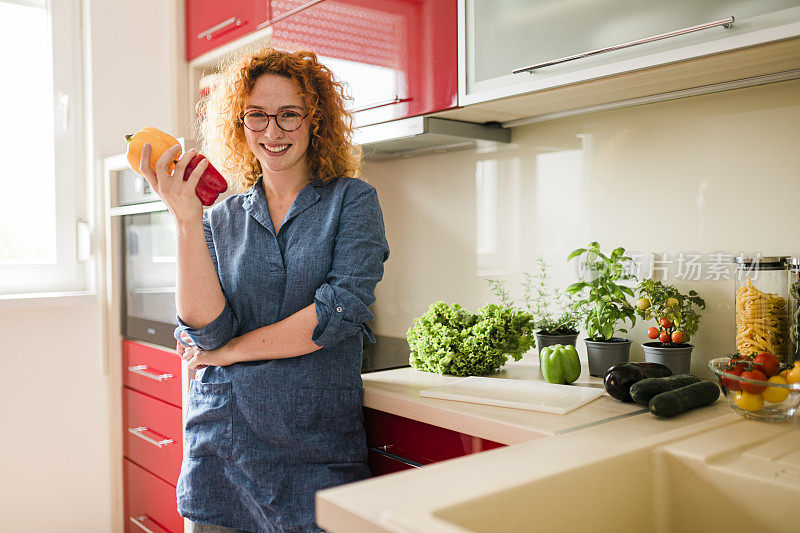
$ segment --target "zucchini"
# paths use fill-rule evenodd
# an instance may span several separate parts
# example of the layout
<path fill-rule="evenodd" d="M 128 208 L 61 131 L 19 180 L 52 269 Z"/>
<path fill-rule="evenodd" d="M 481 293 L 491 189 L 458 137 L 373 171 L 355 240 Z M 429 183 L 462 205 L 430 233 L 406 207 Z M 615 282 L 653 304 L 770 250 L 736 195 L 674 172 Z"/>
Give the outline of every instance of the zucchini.
<path fill-rule="evenodd" d="M 720 392 L 718 385 L 714 382 L 710 381 L 701 381 L 673 390 L 661 393 L 652 398 L 649 403 L 649 411 L 659 417 L 670 417 L 694 408 L 709 405 L 718 399 Z"/>
<path fill-rule="evenodd" d="M 658 394 L 683 387 L 700 381 L 700 378 L 690 374 L 682 374 L 674 376 L 655 378 L 647 378 L 633 384 L 630 389 L 630 394 L 634 402 L 641 405 L 649 405 L 650 400 Z"/>

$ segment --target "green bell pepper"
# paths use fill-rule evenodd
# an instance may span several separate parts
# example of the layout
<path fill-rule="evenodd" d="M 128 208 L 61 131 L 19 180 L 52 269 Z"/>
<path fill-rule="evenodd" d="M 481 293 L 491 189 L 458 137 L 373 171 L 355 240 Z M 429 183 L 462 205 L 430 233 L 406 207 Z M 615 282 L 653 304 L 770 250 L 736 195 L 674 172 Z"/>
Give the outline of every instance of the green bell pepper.
<path fill-rule="evenodd" d="M 578 354 L 574 346 L 570 345 L 552 345 L 541 350 L 539 355 L 541 371 L 546 381 L 550 383 L 563 384 L 571 383 L 578 379 L 581 373 L 581 367 Z"/>

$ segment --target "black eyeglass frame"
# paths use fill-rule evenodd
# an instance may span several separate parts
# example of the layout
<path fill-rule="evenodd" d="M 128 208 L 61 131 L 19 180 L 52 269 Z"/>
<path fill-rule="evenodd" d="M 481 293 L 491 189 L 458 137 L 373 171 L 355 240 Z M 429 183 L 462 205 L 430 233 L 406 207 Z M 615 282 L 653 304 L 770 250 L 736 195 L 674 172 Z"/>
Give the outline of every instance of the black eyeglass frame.
<path fill-rule="evenodd" d="M 295 111 L 285 111 L 275 114 L 268 114 L 258 110 L 251 110 L 243 113 L 241 121 L 244 127 L 253 132 L 264 132 L 269 127 L 270 119 L 274 118 L 277 126 L 284 132 L 290 132 L 295 131 L 301 127 L 302 127 L 302 121 L 308 117 L 309 113 L 307 112 L 300 116 L 300 123 L 295 129 L 287 129 L 281 126 L 277 119 L 278 115 L 289 112 L 296 113 Z M 257 130 L 250 128 L 245 122 L 246 116 L 253 113 L 261 113 L 267 117 L 267 121 L 263 129 Z"/>

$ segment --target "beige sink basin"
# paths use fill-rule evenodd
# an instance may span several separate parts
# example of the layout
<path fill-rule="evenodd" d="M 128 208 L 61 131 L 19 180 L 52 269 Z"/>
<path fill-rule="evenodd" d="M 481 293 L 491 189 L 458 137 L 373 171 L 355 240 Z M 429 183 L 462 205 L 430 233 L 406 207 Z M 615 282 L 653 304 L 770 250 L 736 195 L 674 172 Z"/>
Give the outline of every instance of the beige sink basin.
<path fill-rule="evenodd" d="M 433 513 L 434 518 L 445 522 L 448 530 L 488 533 L 514 533 L 528 531 L 641 531 L 664 532 L 691 531 L 716 531 L 789 532 L 800 523 L 800 431 L 798 423 L 774 424 L 743 420 L 712 431 L 669 443 L 653 445 L 579 466 L 508 489 L 439 509 Z"/>

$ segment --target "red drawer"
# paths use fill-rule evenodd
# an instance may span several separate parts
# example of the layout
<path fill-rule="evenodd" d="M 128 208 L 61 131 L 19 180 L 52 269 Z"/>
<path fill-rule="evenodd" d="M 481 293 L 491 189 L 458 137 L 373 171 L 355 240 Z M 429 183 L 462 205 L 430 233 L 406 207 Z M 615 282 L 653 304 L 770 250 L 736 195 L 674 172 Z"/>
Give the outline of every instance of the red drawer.
<path fill-rule="evenodd" d="M 123 383 L 127 386 L 167 402 L 177 407 L 181 407 L 181 360 L 176 353 L 147 346 L 130 341 L 123 341 Z"/>
<path fill-rule="evenodd" d="M 502 444 L 387 413 L 364 407 L 365 424 L 368 445 L 399 457 L 424 465 L 504 446 Z"/>
<path fill-rule="evenodd" d="M 182 533 L 184 529 L 183 518 L 178 514 L 175 488 L 132 462 L 124 459 L 125 511 L 125 533 L 143 533 L 143 531 Z M 133 522 L 138 522 L 142 527 Z"/>
<path fill-rule="evenodd" d="M 123 388 L 124 428 L 124 456 L 170 483 L 176 486 L 182 459 L 182 414 L 179 408 L 130 389 Z"/>

